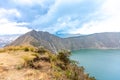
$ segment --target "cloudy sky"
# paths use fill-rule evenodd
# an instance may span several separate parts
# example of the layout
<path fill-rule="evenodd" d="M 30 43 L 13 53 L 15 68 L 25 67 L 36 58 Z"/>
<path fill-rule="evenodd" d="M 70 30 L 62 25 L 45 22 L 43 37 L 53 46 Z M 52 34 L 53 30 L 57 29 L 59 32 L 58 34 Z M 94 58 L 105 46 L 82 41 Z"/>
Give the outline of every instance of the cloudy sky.
<path fill-rule="evenodd" d="M 27 32 L 33 29 L 43 31 L 47 31 L 53 34 L 64 34 L 68 33 L 73 34 L 79 34 L 77 33 L 84 34 L 89 34 L 103 32 L 120 32 L 120 1 L 118 0 L 0 0 L 0 35 L 11 34 L 22 34 Z"/>

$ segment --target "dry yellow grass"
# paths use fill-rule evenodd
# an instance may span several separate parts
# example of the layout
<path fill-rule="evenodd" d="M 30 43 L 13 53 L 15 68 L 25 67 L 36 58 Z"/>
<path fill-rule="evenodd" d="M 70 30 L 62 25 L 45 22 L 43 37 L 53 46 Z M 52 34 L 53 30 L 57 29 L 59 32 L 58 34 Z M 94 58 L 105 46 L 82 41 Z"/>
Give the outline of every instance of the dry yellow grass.
<path fill-rule="evenodd" d="M 49 53 L 51 52 L 41 50 L 41 49 L 36 52 L 36 48 L 23 46 L 13 46 L 11 47 L 7 47 L 3 49 L 0 50 L 0 80 L 83 80 L 96 80 L 94 79 L 90 79 L 89 76 L 84 74 L 83 70 L 82 70 L 79 70 L 83 68 L 80 68 L 74 66 L 76 65 L 72 66 L 68 63 L 64 62 L 65 61 L 60 58 L 65 58 L 64 54 L 62 57 L 58 55 L 54 54 Z M 74 79 L 75 74 L 74 70 L 78 73 L 80 71 L 80 78 L 78 79 Z M 73 72 L 72 79 L 70 77 Z M 40 53 L 37 53 L 38 52 Z M 65 60 L 66 62 L 66 59 Z"/>
<path fill-rule="evenodd" d="M 22 80 L 50 80 L 48 75 L 46 71 L 48 71 L 50 68 L 50 63 L 46 62 L 39 62 L 39 66 L 40 64 L 42 68 L 43 69 L 39 70 L 28 68 L 18 69 L 18 67 L 22 66 L 26 61 L 24 60 L 31 60 L 36 57 L 32 55 L 36 53 L 30 52 L 24 52 L 18 51 L 16 52 L 9 52 L 11 53 L 4 52 L 0 54 L 0 80 L 19 80 L 17 79 Z"/>
<path fill-rule="evenodd" d="M 8 46 L 10 47 L 1 48 L 0 51 L 0 80 L 19 80 L 17 79 L 22 80 L 50 80 L 50 75 L 47 75 L 51 73 L 49 69 L 50 69 L 50 65 L 51 66 L 49 62 L 41 61 L 36 64 L 35 62 L 36 67 L 37 65 L 41 66 L 41 69 L 36 69 L 28 67 L 24 67 L 26 63 L 27 65 L 28 63 L 26 62 L 34 60 L 37 57 L 39 57 L 39 54 L 35 52 L 34 52 L 36 48 L 35 48 L 31 46 Z M 41 55 L 41 57 L 45 57 L 45 55 Z"/>

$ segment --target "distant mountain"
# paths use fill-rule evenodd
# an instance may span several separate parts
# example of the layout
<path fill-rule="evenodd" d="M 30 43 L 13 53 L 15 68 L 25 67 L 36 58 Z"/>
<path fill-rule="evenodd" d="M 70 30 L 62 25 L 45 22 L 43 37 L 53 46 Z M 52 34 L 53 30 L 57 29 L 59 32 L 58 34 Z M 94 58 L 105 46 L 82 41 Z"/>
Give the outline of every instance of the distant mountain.
<path fill-rule="evenodd" d="M 120 49 L 120 35 L 119 31 L 118 33 L 110 32 L 112 33 L 99 33 L 88 35 L 79 36 L 75 37 L 65 38 L 61 38 L 47 32 L 37 31 L 33 30 L 21 36 L 11 43 L 10 45 L 15 45 L 13 46 L 22 45 L 32 45 L 37 47 L 39 46 L 43 46 L 48 49 L 52 51 L 52 52 L 56 52 L 62 49 L 74 50 L 85 49 Z"/>
<path fill-rule="evenodd" d="M 47 32 L 37 31 L 33 30 L 21 36 L 11 43 L 10 45 L 15 45 L 13 46 L 22 45 L 32 45 L 38 47 L 39 46 L 43 46 L 48 49 L 52 51 L 52 52 L 56 52 L 60 50 L 61 49 L 65 49 L 65 46 L 63 42 L 65 40 L 62 38 L 60 38 Z"/>
<path fill-rule="evenodd" d="M 55 34 L 58 36 L 62 38 L 75 37 L 80 36 L 84 36 L 81 34 L 70 34 L 64 33 L 66 34 Z"/>
<path fill-rule="evenodd" d="M 5 45 L 9 44 L 17 38 L 18 38 L 19 35 L 0 35 L 0 47 L 4 47 Z"/>
<path fill-rule="evenodd" d="M 110 32 L 108 33 L 99 33 L 88 35 L 77 37 L 75 37 L 67 38 L 68 42 L 69 40 L 71 44 L 71 49 L 73 50 L 77 50 L 83 48 L 84 49 L 88 48 L 86 49 L 120 49 L 120 33 L 118 32 Z"/>

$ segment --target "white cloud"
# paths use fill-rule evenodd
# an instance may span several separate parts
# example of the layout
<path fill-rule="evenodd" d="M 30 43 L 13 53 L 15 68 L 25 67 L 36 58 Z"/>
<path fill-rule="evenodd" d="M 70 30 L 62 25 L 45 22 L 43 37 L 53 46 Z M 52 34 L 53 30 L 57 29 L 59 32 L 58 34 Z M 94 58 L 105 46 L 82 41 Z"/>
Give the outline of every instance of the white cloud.
<path fill-rule="evenodd" d="M 81 28 L 77 29 L 76 30 L 76 31 L 71 32 L 74 33 L 89 34 L 103 32 L 120 32 L 120 4 L 119 6 L 120 2 L 119 0 L 105 0 L 105 1 L 102 6 L 100 10 L 98 10 L 97 15 L 98 18 L 94 20 L 92 19 L 88 22 L 83 24 Z"/>
<path fill-rule="evenodd" d="M 31 30 L 26 27 L 28 24 L 28 23 L 23 22 L 19 23 L 11 21 L 10 22 L 11 18 L 17 17 L 21 17 L 21 14 L 15 9 L 8 9 L 0 8 L 0 35 L 13 34 L 22 34 L 27 32 Z"/>
<path fill-rule="evenodd" d="M 21 17 L 21 15 L 18 10 L 14 9 L 7 9 L 9 10 L 2 8 L 0 8 L 0 18 L 4 17 L 2 18 L 7 17 L 11 17 L 9 16 L 16 17 Z"/>
<path fill-rule="evenodd" d="M 101 9 L 104 13 L 108 15 L 108 14 L 111 15 L 120 15 L 120 1 L 118 0 L 105 0 L 105 1 Z"/>
<path fill-rule="evenodd" d="M 45 31 L 49 31 L 49 32 L 54 34 L 55 33 L 60 31 L 60 33 L 63 33 L 61 34 L 66 33 L 71 33 L 71 32 L 76 30 L 76 28 L 80 23 L 81 22 L 77 19 L 75 20 L 71 20 L 71 17 L 69 16 L 65 16 L 58 18 L 56 23 L 52 25 L 50 25 L 50 27 L 44 29 Z M 51 27 L 52 27 L 52 28 L 51 29 Z"/>
<path fill-rule="evenodd" d="M 32 6 L 38 4 L 43 7 L 44 7 L 48 6 L 45 4 L 48 4 L 54 1 L 55 0 L 12 0 L 13 2 L 19 5 Z"/>
<path fill-rule="evenodd" d="M 13 3 L 14 7 L 20 9 L 21 13 L 16 9 L 9 9 L 9 10 L 2 8 L 0 8 L 0 25 L 5 26 L 9 23 L 9 25 L 17 27 L 19 27 L 21 30 L 20 26 L 25 29 L 27 30 L 26 25 L 28 24 L 24 23 L 18 23 L 15 20 L 17 16 L 18 21 L 21 21 L 22 19 L 25 21 L 29 21 L 30 19 L 32 23 L 31 24 L 34 29 L 44 30 L 54 33 L 58 31 L 62 31 L 67 33 L 77 33 L 88 34 L 102 32 L 116 32 L 120 31 L 120 22 L 119 24 L 120 18 L 120 1 L 118 0 L 11 0 L 14 4 Z M 41 14 L 38 13 L 41 11 L 42 13 L 42 10 L 40 10 L 39 12 L 39 8 L 35 8 L 40 6 L 41 8 L 40 9 L 45 9 L 45 13 Z M 34 16 L 37 16 L 34 20 L 33 19 Z M 27 9 L 31 10 L 31 14 L 30 11 L 27 11 Z M 9 19 L 9 17 L 12 18 L 13 16 L 13 19 Z M 24 18 L 27 19 L 29 20 L 24 20 Z M 8 21 L 3 21 L 5 19 Z M 14 20 L 16 22 L 11 22 Z M 35 15 L 32 14 L 35 12 Z M 25 13 L 28 12 L 29 12 L 30 13 Z M 23 8 L 26 7 L 25 9 Z M 38 12 L 35 11 L 37 11 L 38 9 Z M 21 12 L 23 11 L 24 13 Z M 33 16 L 32 18 L 30 17 Z"/>
<path fill-rule="evenodd" d="M 25 4 L 29 5 L 32 4 L 32 0 L 14 0 L 12 1 L 18 4 L 24 4 L 25 6 Z"/>
<path fill-rule="evenodd" d="M 107 19 L 100 21 L 92 21 L 83 25 L 82 28 L 76 29 L 76 31 L 72 33 L 76 33 L 87 34 L 97 33 L 104 32 L 120 32 L 120 23 L 119 22 L 120 20 L 116 21 L 116 19 L 110 18 L 112 19 Z"/>
<path fill-rule="evenodd" d="M 47 26 L 47 27 L 50 26 L 48 27 L 52 29 L 56 28 L 56 32 L 58 30 L 63 28 L 63 26 L 61 26 L 62 22 L 61 24 L 59 22 L 57 22 L 58 19 L 63 18 L 67 16 L 69 16 L 71 19 L 71 17 L 75 17 L 82 16 L 81 12 L 83 9 L 82 10 L 81 5 L 82 1 L 85 1 L 83 0 L 73 0 L 75 1 L 71 0 L 55 0 L 55 3 L 51 6 L 50 6 L 48 11 L 47 14 L 39 16 L 38 18 L 34 20 L 32 24 L 35 25 L 39 25 L 44 27 L 41 28 L 45 28 L 47 24 Z M 66 20 L 61 19 L 64 21 Z M 45 26 L 42 25 L 46 24 Z M 57 24 L 60 24 L 60 25 L 58 25 Z M 58 26 L 56 27 L 56 25 Z"/>
<path fill-rule="evenodd" d="M 30 29 L 26 27 L 27 25 L 27 23 L 18 23 L 9 21 L 6 19 L 0 19 L 0 35 L 13 34 L 23 34 L 31 30 L 32 29 Z"/>

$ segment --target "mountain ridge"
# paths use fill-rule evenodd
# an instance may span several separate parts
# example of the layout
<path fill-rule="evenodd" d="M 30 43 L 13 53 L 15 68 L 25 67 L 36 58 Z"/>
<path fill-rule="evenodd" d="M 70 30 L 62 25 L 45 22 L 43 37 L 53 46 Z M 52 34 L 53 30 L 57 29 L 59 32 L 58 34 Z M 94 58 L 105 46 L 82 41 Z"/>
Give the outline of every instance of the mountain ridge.
<path fill-rule="evenodd" d="M 87 35 L 77 36 L 77 37 L 61 38 L 59 37 L 54 35 L 47 32 L 39 31 L 37 31 L 33 30 L 21 36 L 14 41 L 10 44 L 8 44 L 13 46 L 22 45 L 31 45 L 37 47 L 42 46 L 48 49 L 53 52 L 55 52 L 55 53 L 63 49 L 72 50 L 87 49 L 120 49 L 120 32 L 112 32 L 98 33 Z"/>
<path fill-rule="evenodd" d="M 10 43 L 16 39 L 18 38 L 19 34 L 15 34 L 17 35 L 0 35 L 0 48 L 5 46 L 6 45 Z"/>

